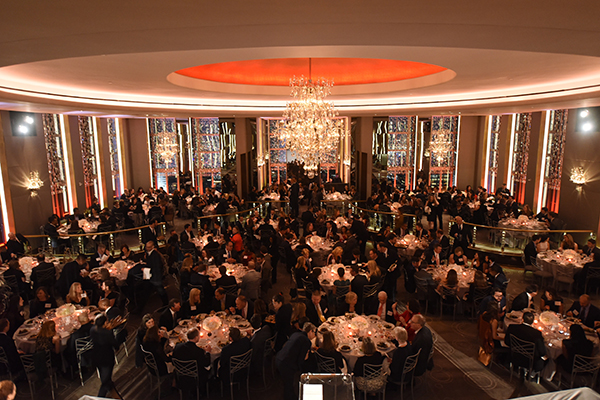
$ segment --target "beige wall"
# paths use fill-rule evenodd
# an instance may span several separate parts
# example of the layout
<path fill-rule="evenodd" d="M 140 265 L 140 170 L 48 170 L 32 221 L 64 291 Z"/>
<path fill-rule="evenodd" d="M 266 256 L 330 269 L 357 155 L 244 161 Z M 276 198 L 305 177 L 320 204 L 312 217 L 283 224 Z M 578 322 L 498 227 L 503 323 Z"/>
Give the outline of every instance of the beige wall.
<path fill-rule="evenodd" d="M 481 175 L 478 165 L 482 165 L 481 159 L 485 160 L 485 154 L 481 149 L 486 146 L 483 142 L 485 130 L 485 117 L 461 117 L 460 128 L 460 136 L 458 160 L 457 187 L 463 190 L 468 184 L 475 188 L 480 185 Z"/>
<path fill-rule="evenodd" d="M 123 154 L 127 159 L 127 167 L 128 187 L 136 189 L 142 186 L 146 191 L 151 185 L 151 174 L 149 161 L 147 128 L 145 119 L 128 119 L 124 121 L 124 139 L 125 147 Z"/>

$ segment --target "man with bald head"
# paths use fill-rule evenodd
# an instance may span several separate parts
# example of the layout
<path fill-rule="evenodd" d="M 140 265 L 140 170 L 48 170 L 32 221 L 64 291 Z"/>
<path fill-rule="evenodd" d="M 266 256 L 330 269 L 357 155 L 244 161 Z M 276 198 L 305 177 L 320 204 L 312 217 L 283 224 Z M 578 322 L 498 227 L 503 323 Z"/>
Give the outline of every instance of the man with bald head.
<path fill-rule="evenodd" d="M 574 302 L 573 304 L 567 312 L 567 316 L 573 317 L 581 320 L 583 324 L 591 328 L 596 328 L 600 327 L 600 309 L 592 304 L 591 304 L 589 295 L 585 294 L 580 296 L 579 300 Z"/>
<path fill-rule="evenodd" d="M 378 315 L 381 319 L 391 323 L 395 325 L 395 320 L 393 316 L 392 301 L 393 300 L 389 299 L 387 293 L 384 291 L 380 291 L 377 297 L 379 301 L 371 306 L 368 313 L 374 315 Z"/>

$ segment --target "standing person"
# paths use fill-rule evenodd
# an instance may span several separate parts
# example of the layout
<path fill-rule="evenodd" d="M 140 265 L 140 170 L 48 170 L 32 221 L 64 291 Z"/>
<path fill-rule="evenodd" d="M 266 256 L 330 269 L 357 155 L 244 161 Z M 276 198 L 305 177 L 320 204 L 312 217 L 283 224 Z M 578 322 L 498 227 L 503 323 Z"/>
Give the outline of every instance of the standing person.
<path fill-rule="evenodd" d="M 312 323 L 308 322 L 303 325 L 302 331 L 298 331 L 294 332 L 281 350 L 277 353 L 275 361 L 277 369 L 279 370 L 284 385 L 283 394 L 284 400 L 294 400 L 298 398 L 296 391 L 297 374 L 302 370 L 302 366 L 305 360 L 308 359 L 310 350 L 312 345 L 311 342 L 316 336 L 316 328 Z"/>
<path fill-rule="evenodd" d="M 152 241 L 147 242 L 145 247 L 146 253 L 146 263 L 151 272 L 150 283 L 154 286 L 162 301 L 163 306 L 168 304 L 168 297 L 162 281 L 163 277 L 164 270 L 163 263 L 163 259 L 162 255 L 158 253 L 155 249 L 155 243 Z"/>
<path fill-rule="evenodd" d="M 292 183 L 290 190 L 290 196 L 289 194 L 290 202 L 291 215 L 294 219 L 295 218 L 299 215 L 299 189 L 300 191 L 299 185 L 295 177 L 292 177 L 291 181 Z"/>
<path fill-rule="evenodd" d="M 99 373 L 101 381 L 101 385 L 97 397 L 106 397 L 110 391 L 115 386 L 112 380 L 112 376 L 115 359 L 115 355 L 114 351 L 119 347 L 118 343 L 112 331 L 112 326 L 108 323 L 105 315 L 100 315 L 96 319 L 91 331 L 90 335 L 92 339 L 94 356 L 93 358 Z"/>

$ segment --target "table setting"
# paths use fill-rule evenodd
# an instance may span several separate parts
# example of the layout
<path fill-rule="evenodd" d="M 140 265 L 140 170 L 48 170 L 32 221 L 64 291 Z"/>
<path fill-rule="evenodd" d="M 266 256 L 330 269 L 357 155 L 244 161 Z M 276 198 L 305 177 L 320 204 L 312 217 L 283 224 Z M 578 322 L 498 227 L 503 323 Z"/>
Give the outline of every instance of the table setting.
<path fill-rule="evenodd" d="M 248 271 L 248 267 L 240 263 L 236 264 L 224 263 L 222 264 L 227 270 L 227 275 L 235 277 L 238 284 L 240 284 L 243 277 Z M 219 271 L 218 266 L 214 265 L 209 265 L 207 270 L 207 274 L 210 281 L 214 282 L 221 277 L 221 273 Z"/>
<path fill-rule="evenodd" d="M 91 221 L 86 219 L 78 220 L 78 224 L 81 229 L 86 233 L 92 233 L 97 232 L 98 226 L 100 225 L 100 221 Z"/>
<path fill-rule="evenodd" d="M 362 341 L 364 337 L 371 337 L 376 346 L 377 350 L 383 354 L 387 354 L 391 356 L 396 347 L 392 342 L 395 337 L 393 331 L 394 325 L 384 321 L 376 315 L 366 316 L 353 313 L 348 313 L 343 316 L 330 317 L 318 328 L 318 334 L 322 334 L 326 329 L 334 334 L 339 350 L 346 360 L 350 370 L 352 370 L 358 358 L 364 355 L 361 349 Z"/>
<path fill-rule="evenodd" d="M 27 282 L 30 282 L 30 279 L 32 271 L 38 264 L 37 258 L 26 256 L 18 259 L 20 269 L 24 274 Z M 54 257 L 46 257 L 45 261 L 54 264 L 58 274 L 62 268 L 59 259 Z M 0 270 L 2 274 L 9 268 L 3 266 Z"/>
<path fill-rule="evenodd" d="M 95 268 L 90 271 L 90 275 L 91 279 L 95 279 L 100 276 L 100 272 L 101 268 L 106 268 L 109 272 L 110 276 L 115 278 L 118 281 L 126 281 L 129 270 L 136 265 L 139 264 L 129 260 L 127 261 L 119 260 L 111 264 L 107 264 L 101 267 Z"/>
<path fill-rule="evenodd" d="M 470 285 L 474 280 L 475 269 L 471 268 L 467 266 L 461 266 L 454 264 L 448 265 L 441 265 L 440 267 L 430 268 L 425 269 L 431 273 L 432 277 L 436 282 L 440 282 L 444 281 L 450 269 L 456 270 L 458 279 L 458 290 L 457 294 L 459 298 L 463 298 L 465 294 L 469 291 Z"/>
<path fill-rule="evenodd" d="M 216 360 L 220 355 L 223 347 L 230 343 L 229 334 L 230 327 L 235 327 L 239 329 L 243 336 L 251 337 L 254 331 L 250 323 L 245 319 L 238 315 L 230 315 L 224 312 L 210 313 L 212 314 L 200 314 L 191 319 L 186 319 L 179 321 L 178 326 L 169 332 L 168 340 L 166 344 L 168 348 L 166 352 L 170 352 L 178 343 L 187 341 L 187 332 L 196 327 L 199 331 L 199 339 L 197 346 L 202 348 L 211 355 L 211 361 Z"/>
<path fill-rule="evenodd" d="M 85 312 L 89 313 L 89 319 L 93 321 L 96 316 L 102 312 L 96 306 L 83 307 L 71 304 L 66 304 L 58 308 L 49 310 L 44 314 L 31 319 L 26 320 L 16 331 L 13 336 L 13 339 L 17 348 L 28 354 L 35 352 L 36 339 L 43 323 L 50 320 L 54 321 L 56 325 L 56 331 L 61 339 L 61 349 L 65 347 L 69 338 L 73 332 L 80 328 L 78 320 L 78 315 Z"/>
<path fill-rule="evenodd" d="M 332 264 L 321 267 L 321 273 L 318 278 L 321 287 L 327 290 L 331 290 L 334 286 L 334 281 L 340 278 L 337 271 L 340 267 L 344 268 L 346 272 L 344 276 L 347 280 L 351 282 L 354 277 L 350 274 L 351 266 L 346 266 L 343 264 Z"/>
<path fill-rule="evenodd" d="M 585 264 L 592 261 L 592 258 L 583 254 L 579 254 L 577 251 L 568 249 L 563 251 L 559 250 L 550 250 L 538 253 L 537 257 L 538 265 L 542 270 L 552 273 L 553 277 L 557 276 L 559 266 L 570 268 L 572 276 L 576 270 L 581 270 Z"/>
<path fill-rule="evenodd" d="M 324 195 L 324 200 L 329 201 L 344 201 L 351 200 L 352 196 L 347 194 L 343 194 L 339 192 L 335 191 L 337 192 L 328 193 Z"/>
<path fill-rule="evenodd" d="M 278 193 L 274 192 L 270 193 L 267 193 L 259 197 L 259 200 L 262 201 L 278 201 L 280 200 L 280 196 Z"/>
<path fill-rule="evenodd" d="M 522 311 L 513 311 L 507 314 L 504 320 L 505 329 L 512 324 L 518 324 L 522 323 L 523 312 L 529 311 L 534 313 L 535 317 L 532 326 L 542 332 L 546 348 L 548 358 L 548 362 L 542 371 L 542 377 L 550 381 L 556 371 L 555 359 L 559 357 L 562 353 L 562 339 L 569 339 L 569 329 L 572 324 L 581 324 L 580 320 L 570 317 L 564 317 L 551 311 L 546 311 L 538 313 L 531 309 L 525 309 Z M 588 339 L 594 343 L 594 353 L 597 354 L 600 341 L 595 331 L 587 326 L 582 325 Z"/>
<path fill-rule="evenodd" d="M 427 239 L 417 239 L 413 234 L 408 234 L 403 237 L 397 237 L 395 240 L 395 247 L 405 250 L 407 256 L 413 256 L 417 249 L 423 250 L 427 248 L 428 244 Z"/>

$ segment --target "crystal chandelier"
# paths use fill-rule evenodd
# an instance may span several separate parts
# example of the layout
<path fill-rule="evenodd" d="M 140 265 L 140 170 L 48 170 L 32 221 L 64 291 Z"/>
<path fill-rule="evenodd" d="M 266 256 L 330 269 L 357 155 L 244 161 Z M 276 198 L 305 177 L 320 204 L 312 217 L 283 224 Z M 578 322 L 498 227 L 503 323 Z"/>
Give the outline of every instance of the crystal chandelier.
<path fill-rule="evenodd" d="M 453 144 L 451 136 L 449 132 L 445 130 L 440 130 L 434 134 L 435 138 L 432 137 L 429 148 L 431 156 L 436 159 L 437 163 L 442 163 L 447 156 L 449 152 L 453 151 Z"/>
<path fill-rule="evenodd" d="M 156 148 L 158 153 L 166 165 L 174 161 L 178 153 L 178 145 L 175 136 L 171 134 L 164 133 L 157 137 L 157 144 Z"/>
<path fill-rule="evenodd" d="M 570 178 L 571 182 L 575 183 L 577 185 L 582 185 L 586 183 L 586 180 L 585 173 L 582 167 L 571 168 Z"/>
<path fill-rule="evenodd" d="M 335 154 L 338 148 L 343 127 L 343 121 L 334 119 L 339 114 L 332 103 L 324 100 L 330 94 L 333 83 L 323 78 L 315 80 L 302 76 L 298 78 L 294 77 L 290 80 L 291 94 L 294 100 L 287 104 L 280 125 L 280 135 L 286 142 L 286 147 L 295 155 L 296 159 L 304 164 L 304 169 L 310 172 L 316 171 L 319 165 L 328 155 Z"/>

